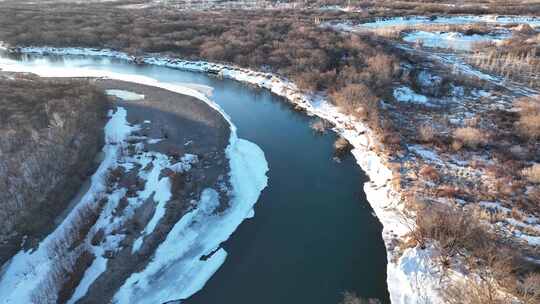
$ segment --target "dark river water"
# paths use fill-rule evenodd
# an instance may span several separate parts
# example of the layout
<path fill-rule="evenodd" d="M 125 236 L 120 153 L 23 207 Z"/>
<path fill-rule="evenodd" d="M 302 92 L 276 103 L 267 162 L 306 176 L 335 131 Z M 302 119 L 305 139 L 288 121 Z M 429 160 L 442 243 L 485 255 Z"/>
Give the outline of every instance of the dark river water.
<path fill-rule="evenodd" d="M 333 160 L 333 143 L 336 137 L 333 133 L 318 136 L 308 127 L 313 118 L 294 111 L 283 99 L 265 90 L 253 88 L 235 81 L 213 78 L 201 73 L 188 72 L 148 65 L 140 66 L 117 60 L 83 57 L 52 57 L 24 56 L 26 60 L 39 60 L 49 65 L 75 66 L 148 76 L 164 82 L 196 83 L 214 87 L 212 99 L 222 107 L 238 128 L 238 136 L 258 144 L 265 153 L 269 166 L 269 185 L 263 192 L 255 207 L 255 217 L 245 221 L 223 246 L 229 254 L 224 264 L 199 292 L 185 302 L 193 304 L 210 304 L 214 303 L 235 304 L 338 304 L 344 291 L 352 291 L 363 297 L 378 298 L 384 303 L 389 303 L 386 282 L 386 254 L 381 234 L 381 225 L 373 215 L 362 188 L 367 178 L 350 155 L 339 163 Z"/>

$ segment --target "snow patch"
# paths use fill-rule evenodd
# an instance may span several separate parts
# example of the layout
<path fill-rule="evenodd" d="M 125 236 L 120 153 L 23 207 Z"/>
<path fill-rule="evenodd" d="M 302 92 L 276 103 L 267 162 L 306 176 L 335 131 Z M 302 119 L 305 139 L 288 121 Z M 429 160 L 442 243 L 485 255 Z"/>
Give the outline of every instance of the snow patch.
<path fill-rule="evenodd" d="M 134 101 L 141 100 L 145 98 L 145 95 L 138 94 L 130 91 L 120 90 L 114 89 L 110 89 L 105 91 L 107 95 L 116 97 L 126 101 Z"/>
<path fill-rule="evenodd" d="M 411 88 L 404 86 L 402 86 L 395 89 L 394 88 L 393 95 L 394 97 L 397 101 L 407 103 L 414 103 L 427 105 L 429 104 L 428 100 L 426 96 L 415 93 Z"/>
<path fill-rule="evenodd" d="M 435 32 L 418 31 L 407 34 L 403 38 L 404 41 L 412 43 L 420 43 L 424 46 L 434 48 L 441 48 L 458 50 L 463 51 L 470 51 L 476 43 L 491 42 L 498 44 L 504 39 L 509 38 L 511 34 L 487 35 L 480 35 L 476 34 L 472 35 L 466 35 L 456 32 Z"/>
<path fill-rule="evenodd" d="M 524 234 L 521 234 L 519 237 L 527 242 L 529 245 L 534 246 L 540 246 L 540 236 L 532 236 Z"/>

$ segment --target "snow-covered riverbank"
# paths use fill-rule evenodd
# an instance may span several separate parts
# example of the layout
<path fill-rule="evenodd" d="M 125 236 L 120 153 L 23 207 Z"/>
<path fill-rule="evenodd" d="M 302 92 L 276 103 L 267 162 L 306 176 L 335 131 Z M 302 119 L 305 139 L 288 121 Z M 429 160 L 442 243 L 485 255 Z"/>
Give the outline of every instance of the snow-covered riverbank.
<path fill-rule="evenodd" d="M 402 216 L 401 194 L 394 190 L 391 182 L 393 177 L 385 158 L 374 151 L 375 137 L 370 129 L 362 123 L 351 117 L 343 114 L 334 106 L 320 96 L 305 94 L 298 89 L 292 82 L 270 73 L 261 73 L 242 68 L 200 61 L 188 61 L 171 58 L 155 57 L 150 56 L 141 58 L 136 58 L 123 53 L 110 50 L 85 49 L 77 48 L 21 48 L 20 53 L 65 55 L 101 56 L 126 60 L 134 62 L 163 66 L 178 69 L 216 74 L 223 77 L 259 86 L 285 98 L 297 107 L 306 111 L 309 115 L 313 115 L 329 121 L 335 125 L 334 130 L 346 138 L 354 147 L 352 152 L 358 163 L 372 180 L 363 186 L 367 198 L 383 226 L 383 237 L 387 250 L 388 265 L 387 270 L 389 291 L 392 303 L 417 303 L 426 298 L 435 303 L 439 302 L 436 290 L 438 286 L 438 278 L 436 274 L 436 268 L 432 262 L 430 250 L 408 249 L 399 256 L 395 247 L 396 241 L 402 239 L 410 230 L 410 224 Z"/>
<path fill-rule="evenodd" d="M 30 72 L 45 77 L 103 77 L 157 87 L 197 98 L 220 113 L 230 125 L 230 138 L 225 153 L 229 160 L 231 193 L 229 207 L 224 211 L 216 213 L 216 209 L 219 204 L 216 190 L 209 188 L 202 191 L 200 200 L 174 227 L 157 249 L 152 261 L 139 273 L 132 274 L 117 293 L 114 300 L 119 303 L 135 303 L 162 302 L 187 298 L 202 288 L 207 281 L 226 259 L 226 251 L 218 247 L 233 233 L 243 220 L 254 215 L 253 207 L 262 191 L 266 186 L 268 166 L 262 150 L 256 145 L 237 136 L 235 127 L 226 114 L 202 92 L 195 89 L 179 85 L 159 82 L 147 77 L 78 68 L 55 68 L 42 65 L 25 65 L 17 61 L 1 58 L 0 69 L 13 72 Z M 111 116 L 106 131 L 105 159 L 93 177 L 89 191 L 61 225 L 41 243 L 36 251 L 18 253 L 2 270 L 0 281 L 0 303 L 31 303 L 37 291 L 41 299 L 44 293 L 39 293 L 54 274 L 53 263 L 60 258 L 55 250 L 51 255 L 50 247 L 63 251 L 68 249 L 56 246 L 66 232 L 78 219 L 79 209 L 93 206 L 105 194 L 107 173 L 114 168 L 152 163 L 154 170 L 144 176 L 146 187 L 137 196 L 153 195 L 157 205 L 154 217 L 162 216 L 164 205 L 170 198 L 170 183 L 167 177 L 159 177 L 161 169 L 188 170 L 191 162 L 196 161 L 195 157 L 187 157 L 182 163 L 170 163 L 166 156 L 144 151 L 143 157 L 130 158 L 122 154 L 124 144 L 131 139 L 131 132 L 136 131 L 140 126 L 127 124 L 125 110 L 119 107 Z M 99 246 L 90 246 L 96 258 L 85 273 L 71 300 L 73 302 L 82 297 L 92 283 L 107 267 L 107 260 L 101 257 L 105 251 L 117 250 L 121 239 L 121 234 L 114 238 L 108 238 Z M 96 231 L 101 227 L 107 231 L 114 229 L 116 222 L 110 223 L 111 215 L 125 189 L 117 189 L 107 196 L 107 202 L 96 224 Z M 47 299 L 54 303 L 58 290 L 52 290 L 47 286 Z M 152 218 L 144 231 L 152 232 L 159 218 Z M 136 197 L 130 205 L 137 203 Z M 202 256 L 209 257 L 201 261 Z M 159 272 L 159 279 L 154 275 Z"/>

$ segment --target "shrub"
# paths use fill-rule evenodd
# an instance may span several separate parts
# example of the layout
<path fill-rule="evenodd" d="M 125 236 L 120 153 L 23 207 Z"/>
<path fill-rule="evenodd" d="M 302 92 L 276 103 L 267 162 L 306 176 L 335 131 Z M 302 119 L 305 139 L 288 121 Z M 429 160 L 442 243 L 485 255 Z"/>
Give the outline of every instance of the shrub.
<path fill-rule="evenodd" d="M 485 132 L 477 128 L 467 127 L 459 128 L 453 131 L 453 135 L 455 140 L 470 148 L 476 148 L 480 146 L 484 145 L 488 143 L 487 137 L 485 134 Z"/>
<path fill-rule="evenodd" d="M 458 141 L 454 140 L 451 145 L 452 150 L 457 151 L 461 150 L 463 146 L 463 143 L 460 141 Z"/>
<path fill-rule="evenodd" d="M 532 166 L 524 169 L 521 172 L 524 177 L 530 182 L 533 183 L 540 184 L 540 163 L 537 163 Z"/>
<path fill-rule="evenodd" d="M 540 99 L 539 95 L 534 97 L 526 97 L 518 99 L 514 103 L 514 108 L 518 111 L 519 115 L 519 121 L 515 123 L 519 133 L 525 137 L 531 139 L 536 139 L 540 138 Z"/>
<path fill-rule="evenodd" d="M 343 137 L 340 136 L 334 143 L 334 148 L 337 154 L 343 154 L 347 152 L 352 148 L 348 141 Z"/>
<path fill-rule="evenodd" d="M 506 297 L 501 297 L 499 291 L 503 289 L 515 295 L 525 294 L 519 289 L 520 275 L 525 274 L 525 278 L 532 277 L 527 282 L 527 288 L 522 288 L 521 290 L 537 290 L 532 287 L 537 282 L 534 273 L 527 275 L 523 259 L 512 245 L 500 240 L 483 226 L 475 213 L 456 207 L 439 204 L 430 207 L 417 210 L 416 225 L 411 235 L 418 244 L 422 245 L 431 240 L 439 248 L 441 265 L 446 268 L 449 264 L 450 258 L 457 255 L 463 257 L 468 270 L 474 273 L 467 281 L 452 286 L 448 286 L 443 293 L 447 303 L 505 303 Z M 535 292 L 525 292 L 530 296 Z"/>
<path fill-rule="evenodd" d="M 412 233 L 413 238 L 422 246 L 427 240 L 435 240 L 443 253 L 449 256 L 479 247 L 485 247 L 482 243 L 490 240 L 482 225 L 470 214 L 459 208 L 450 207 L 445 205 L 434 205 L 427 208 L 421 209 L 417 212 L 415 229 Z"/>
<path fill-rule="evenodd" d="M 419 136 L 421 141 L 427 143 L 432 142 L 435 138 L 435 131 L 434 127 L 430 124 L 425 124 L 419 127 Z"/>
<path fill-rule="evenodd" d="M 440 176 L 436 168 L 432 166 L 428 165 L 423 165 L 419 172 L 420 176 L 433 181 L 438 181 L 440 177 Z"/>
<path fill-rule="evenodd" d="M 532 273 L 528 274 L 518 286 L 519 296 L 520 300 L 525 304 L 531 304 L 540 302 L 540 273 Z"/>
<path fill-rule="evenodd" d="M 498 291 L 496 284 L 493 280 L 483 280 L 476 278 L 469 278 L 462 281 L 457 281 L 454 285 L 446 286 L 442 291 L 442 295 L 445 303 L 450 304 L 502 304 L 509 303 L 507 298 L 501 295 Z"/>
<path fill-rule="evenodd" d="M 363 84 L 349 84 L 342 89 L 332 94 L 331 98 L 334 103 L 348 114 L 352 114 L 362 119 L 366 119 L 368 117 L 370 110 L 376 107 L 377 98 L 373 94 L 367 86 Z"/>
<path fill-rule="evenodd" d="M 440 185 L 436 190 L 436 194 L 438 197 L 442 197 L 455 198 L 461 192 L 459 188 L 454 186 L 448 185 Z"/>
<path fill-rule="evenodd" d="M 383 88 L 388 86 L 391 82 L 393 78 L 398 70 L 397 60 L 393 57 L 383 54 L 378 54 L 374 56 L 367 59 L 367 64 L 368 66 L 365 71 L 363 75 L 368 75 L 367 80 L 370 85 L 377 89 Z"/>

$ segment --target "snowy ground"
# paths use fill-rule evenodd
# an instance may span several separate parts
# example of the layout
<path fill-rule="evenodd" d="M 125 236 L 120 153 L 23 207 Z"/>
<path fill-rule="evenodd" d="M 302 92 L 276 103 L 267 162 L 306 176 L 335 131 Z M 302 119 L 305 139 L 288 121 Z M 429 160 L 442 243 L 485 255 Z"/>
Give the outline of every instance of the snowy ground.
<path fill-rule="evenodd" d="M 119 108 L 111 114 L 105 132 L 106 144 L 104 150 L 105 157 L 98 170 L 93 176 L 89 190 L 61 225 L 40 244 L 36 251 L 28 252 L 19 252 L 2 270 L 0 281 L 0 303 L 31 303 L 35 297 L 55 303 L 59 287 L 55 283 L 55 272 L 57 267 L 72 267 L 76 260 L 75 253 L 69 249 L 65 238 L 81 219 L 81 210 L 88 208 L 99 211 L 99 218 L 79 250 L 89 250 L 95 257 L 69 302 L 73 303 L 84 296 L 92 282 L 108 268 L 105 253 L 118 251 L 124 236 L 114 230 L 134 214 L 134 210 L 152 195 L 156 205 L 154 214 L 144 229 L 141 237 L 152 232 L 157 222 L 164 214 L 164 208 L 171 196 L 170 191 L 171 184 L 168 177 L 160 176 L 160 172 L 167 168 L 175 172 L 187 171 L 198 159 L 192 155 L 184 155 L 180 162 L 172 162 L 166 155 L 154 152 L 142 152 L 135 143 L 138 154 L 126 156 L 125 152 L 129 141 L 142 139 L 130 134 L 141 127 L 127 124 L 125 109 Z M 217 191 L 210 188 L 204 190 L 198 203 L 194 202 L 192 209 L 176 225 L 156 251 L 152 259 L 143 271 L 133 274 L 125 283 L 113 299 L 117 303 L 134 303 L 163 302 L 187 298 L 200 289 L 225 260 L 226 252 L 218 246 L 229 237 L 243 220 L 254 216 L 253 208 L 262 190 L 266 187 L 268 166 L 263 152 L 257 145 L 237 137 L 235 127 L 225 113 L 200 91 L 176 84 L 162 83 L 150 78 L 133 75 L 111 73 L 80 68 L 51 68 L 42 62 L 34 65 L 26 65 L 2 57 L 0 61 L 0 69 L 15 72 L 31 72 L 44 77 L 102 77 L 154 86 L 200 99 L 222 114 L 229 123 L 231 130 L 229 143 L 225 152 L 229 160 L 231 193 L 229 208 L 216 214 Z M 151 164 L 152 169 L 148 172 L 140 171 L 139 176 L 144 182 L 144 189 L 131 197 L 124 217 L 114 216 L 115 210 L 127 189 L 106 184 L 110 170 L 121 167 L 128 171 L 138 165 L 144 168 Z M 104 240 L 95 246 L 91 241 L 92 235 L 100 230 L 105 230 Z M 133 250 L 137 251 L 141 242 L 137 241 Z M 200 260 L 201 256 L 209 256 L 207 260 Z M 98 207 L 100 200 L 105 205 Z M 126 97 L 126 92 L 120 92 L 122 96 Z"/>
<path fill-rule="evenodd" d="M 407 102 L 429 105 L 428 99 L 426 96 L 416 93 L 410 88 L 405 86 L 402 86 L 395 89 L 394 90 L 393 95 L 396 100 L 400 102 L 402 102 L 409 103 Z"/>
<path fill-rule="evenodd" d="M 404 41 L 412 43 L 421 43 L 424 47 L 453 49 L 463 51 L 469 51 L 473 48 L 475 44 L 489 42 L 498 44 L 511 36 L 509 33 L 496 35 L 481 35 L 477 34 L 471 35 L 466 35 L 456 32 L 437 32 L 417 31 L 406 34 L 403 38 Z"/>
<path fill-rule="evenodd" d="M 402 37 L 406 42 L 413 43 L 419 40 L 424 47 L 413 47 L 409 44 L 402 43 L 397 39 L 393 41 L 396 47 L 426 61 L 415 65 L 404 66 L 405 71 L 422 70 L 418 75 L 413 75 L 421 90 L 437 86 L 426 80 L 426 73 L 432 74 L 449 72 L 463 78 L 481 79 L 486 85 L 480 89 L 473 89 L 467 92 L 463 87 L 452 86 L 450 96 L 444 97 L 425 96 L 402 84 L 395 88 L 393 94 L 394 99 L 401 103 L 409 103 L 424 104 L 444 100 L 450 104 L 450 111 L 444 115 L 450 124 L 441 128 L 446 130 L 466 126 L 467 121 L 476 116 L 484 118 L 490 112 L 499 110 L 511 111 L 513 100 L 517 97 L 536 95 L 537 91 L 525 85 L 510 81 L 499 75 L 492 75 L 481 71 L 466 63 L 461 53 L 455 51 L 468 51 L 474 43 L 485 41 L 497 43 L 507 35 L 497 26 L 503 24 L 524 23 L 536 28 L 540 25 L 540 19 L 523 17 L 467 16 L 458 17 L 441 17 L 433 20 L 425 17 L 392 18 L 371 23 L 355 25 L 339 23 L 330 25 L 335 29 L 342 31 L 359 31 L 398 28 L 408 29 Z M 428 144 L 408 146 L 407 160 L 415 164 L 428 164 L 436 167 L 446 178 L 450 177 L 475 185 L 487 185 L 489 173 L 477 168 L 472 168 L 471 162 L 478 162 L 493 165 L 494 161 L 484 149 L 458 153 L 445 151 Z M 495 214 L 500 218 L 492 222 L 485 222 L 504 237 L 508 237 L 530 252 L 538 252 L 540 229 L 540 221 L 535 211 L 518 210 L 502 206 L 516 206 L 506 198 L 496 197 L 493 202 L 482 202 L 457 200 L 458 203 L 474 208 L 480 206 L 482 210 L 488 214 Z M 417 290 L 412 293 L 404 289 L 399 303 L 415 303 L 427 295 L 431 302 L 438 302 L 430 297 L 437 292 L 437 269 L 426 270 L 423 263 L 429 260 L 424 251 L 414 251 L 406 250 L 397 264 L 402 266 L 392 275 L 393 268 L 389 268 L 389 285 L 393 279 L 402 278 L 414 279 L 417 275 L 410 275 L 422 269 L 420 277 L 426 279 L 427 284 L 416 285 Z M 482 22 L 489 23 L 500 35 L 466 35 L 458 33 L 436 31 L 432 32 L 414 30 L 417 25 L 451 25 L 472 24 Z M 436 126 L 435 115 L 428 114 L 423 121 Z M 433 63 L 442 64 L 444 72 L 433 70 Z M 452 277 L 457 280 L 465 278 L 457 270 Z M 450 202 L 434 197 L 445 205 Z M 422 112 L 413 113 L 417 117 L 422 117 Z M 404 121 L 412 123 L 405 116 Z M 423 187 L 430 188 L 429 184 Z"/>
<path fill-rule="evenodd" d="M 446 16 L 430 18 L 421 16 L 397 17 L 393 18 L 381 19 L 371 22 L 360 24 L 353 24 L 345 22 L 327 22 L 323 26 L 333 28 L 339 31 L 355 32 L 356 31 L 372 31 L 383 35 L 394 35 L 398 33 L 402 33 L 402 40 L 409 43 L 419 44 L 429 48 L 450 49 L 456 51 L 462 51 L 469 52 L 477 45 L 484 43 L 492 43 L 499 46 L 504 40 L 512 37 L 512 31 L 502 26 L 511 26 L 515 24 L 526 24 L 537 30 L 540 28 L 540 18 L 534 17 L 504 16 L 486 15 L 484 16 Z M 477 33 L 467 34 L 455 30 L 456 27 L 465 28 L 475 24 L 488 26 L 492 29 L 489 33 L 481 34 Z"/>

